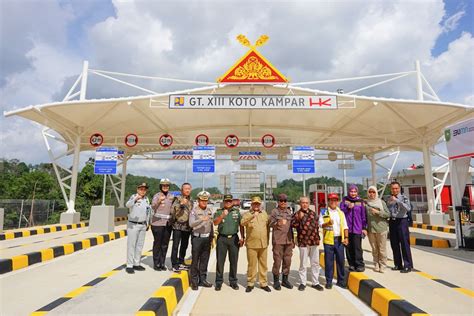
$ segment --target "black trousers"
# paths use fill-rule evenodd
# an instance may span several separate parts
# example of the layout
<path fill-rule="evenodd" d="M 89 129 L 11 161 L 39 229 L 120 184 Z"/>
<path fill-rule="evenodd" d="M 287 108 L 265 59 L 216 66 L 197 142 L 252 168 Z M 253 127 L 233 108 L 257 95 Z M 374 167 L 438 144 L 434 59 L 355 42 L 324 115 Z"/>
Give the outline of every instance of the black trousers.
<path fill-rule="evenodd" d="M 390 220 L 389 222 L 390 242 L 393 253 L 394 262 L 395 266 L 402 268 L 413 268 L 413 262 L 412 258 L 410 245 L 409 226 L 407 218 L 403 218 L 399 219 Z M 403 257 L 403 266 L 402 263 L 402 255 Z"/>
<path fill-rule="evenodd" d="M 192 236 L 191 239 L 192 251 L 191 276 L 191 285 L 197 285 L 206 280 L 207 276 L 208 261 L 209 261 L 211 245 L 211 241 L 210 237 L 198 237 Z"/>
<path fill-rule="evenodd" d="M 361 244 L 362 240 L 362 235 L 360 234 L 349 233 L 349 240 L 348 245 L 346 249 L 346 255 L 349 265 L 355 267 L 355 268 L 360 267 L 365 267 L 364 261 L 363 258 L 363 253 Z"/>
<path fill-rule="evenodd" d="M 177 266 L 180 264 L 184 264 L 184 260 L 188 246 L 189 242 L 190 232 L 176 229 L 173 229 L 173 240 L 171 256 L 171 262 L 173 267 Z M 178 247 L 179 249 L 179 257 L 178 254 Z"/>
<path fill-rule="evenodd" d="M 239 249 L 239 242 L 238 235 L 236 234 L 229 238 L 222 236 L 218 236 L 217 240 L 216 253 L 217 260 L 216 273 L 216 286 L 222 286 L 223 282 L 224 264 L 226 259 L 227 253 L 229 254 L 230 267 L 229 272 L 229 280 L 230 284 L 237 284 L 237 268 Z"/>
<path fill-rule="evenodd" d="M 155 266 L 164 266 L 165 264 L 166 255 L 171 234 L 172 228 L 168 225 L 164 226 L 151 226 L 152 232 L 154 237 L 153 250 L 153 260 Z"/>
<path fill-rule="evenodd" d="M 325 270 L 326 284 L 332 284 L 334 272 L 334 262 L 336 262 L 337 274 L 337 280 L 338 284 L 346 285 L 345 284 L 344 255 L 344 246 L 341 242 L 341 238 L 334 238 L 334 245 L 324 244 L 324 250 Z"/>

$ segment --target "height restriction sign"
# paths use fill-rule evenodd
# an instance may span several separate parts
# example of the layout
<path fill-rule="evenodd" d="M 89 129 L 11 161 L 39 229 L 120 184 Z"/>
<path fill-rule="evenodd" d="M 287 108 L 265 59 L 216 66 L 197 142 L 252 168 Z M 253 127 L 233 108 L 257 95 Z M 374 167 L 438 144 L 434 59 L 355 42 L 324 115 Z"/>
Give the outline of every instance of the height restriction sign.
<path fill-rule="evenodd" d="M 207 146 L 209 143 L 209 137 L 207 135 L 203 134 L 200 134 L 196 136 L 195 141 L 196 146 Z"/>
<path fill-rule="evenodd" d="M 238 146 L 239 142 L 239 138 L 235 135 L 233 134 L 229 134 L 225 139 L 225 145 L 230 148 L 234 148 Z"/>
<path fill-rule="evenodd" d="M 125 138 L 125 145 L 128 147 L 133 147 L 137 145 L 138 143 L 138 136 L 136 134 L 130 133 L 132 134 L 128 134 Z"/>
<path fill-rule="evenodd" d="M 161 146 L 166 148 L 171 146 L 173 142 L 173 139 L 171 135 L 167 134 L 160 135 L 159 142 Z"/>
<path fill-rule="evenodd" d="M 261 140 L 262 144 L 265 148 L 272 148 L 275 144 L 275 137 L 273 135 L 269 134 L 265 134 L 262 138 Z"/>

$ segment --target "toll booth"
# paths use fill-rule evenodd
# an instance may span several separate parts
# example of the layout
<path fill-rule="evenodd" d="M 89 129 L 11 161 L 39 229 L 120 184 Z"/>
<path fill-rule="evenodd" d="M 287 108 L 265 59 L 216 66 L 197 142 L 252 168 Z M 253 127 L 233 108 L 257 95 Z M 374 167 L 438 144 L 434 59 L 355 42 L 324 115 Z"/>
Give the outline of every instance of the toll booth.
<path fill-rule="evenodd" d="M 310 201 L 317 211 L 319 215 L 319 213 L 321 209 L 326 207 L 327 205 L 327 197 L 328 193 L 326 184 L 313 184 L 309 186 L 309 191 Z"/>
<path fill-rule="evenodd" d="M 328 186 L 325 184 L 313 184 L 309 186 L 309 195 L 311 203 L 319 213 L 321 209 L 327 207 L 327 197 L 329 193 L 336 193 L 341 195 L 343 191 L 343 187 L 332 186 Z"/>

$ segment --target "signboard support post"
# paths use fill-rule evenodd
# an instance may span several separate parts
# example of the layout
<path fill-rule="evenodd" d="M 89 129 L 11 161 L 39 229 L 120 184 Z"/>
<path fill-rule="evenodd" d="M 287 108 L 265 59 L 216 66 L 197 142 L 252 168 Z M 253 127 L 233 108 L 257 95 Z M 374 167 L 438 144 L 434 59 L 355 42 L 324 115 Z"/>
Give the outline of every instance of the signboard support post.
<path fill-rule="evenodd" d="M 343 188 L 344 196 L 345 196 L 349 195 L 347 193 L 347 181 L 346 172 L 346 168 L 343 168 L 343 182 L 344 186 Z M 342 162 L 344 166 L 345 164 L 345 155 L 346 154 L 342 153 Z"/>
<path fill-rule="evenodd" d="M 102 197 L 102 204 L 100 205 L 105 206 L 105 202 L 106 186 L 106 176 L 108 175 L 104 174 L 103 188 Z"/>
<path fill-rule="evenodd" d="M 202 191 L 204 191 L 204 173 L 201 173 L 201 176 L 202 180 L 201 178 L 202 182 Z"/>
<path fill-rule="evenodd" d="M 303 196 L 306 196 L 306 183 L 305 174 L 303 173 Z"/>

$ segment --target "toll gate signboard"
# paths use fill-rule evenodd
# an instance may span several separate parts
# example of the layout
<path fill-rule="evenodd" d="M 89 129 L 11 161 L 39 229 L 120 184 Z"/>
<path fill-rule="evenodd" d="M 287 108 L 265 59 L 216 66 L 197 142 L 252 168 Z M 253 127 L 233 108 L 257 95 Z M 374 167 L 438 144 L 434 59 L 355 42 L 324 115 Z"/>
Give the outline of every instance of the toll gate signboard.
<path fill-rule="evenodd" d="M 309 146 L 300 146 L 298 147 L 293 147 L 292 153 L 293 159 L 293 173 L 299 173 L 308 174 L 315 173 L 314 152 L 314 148 Z"/>
<path fill-rule="evenodd" d="M 193 149 L 193 173 L 215 173 L 215 157 L 216 159 L 215 150 L 215 146 L 194 146 Z"/>

